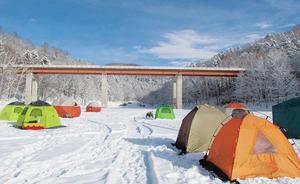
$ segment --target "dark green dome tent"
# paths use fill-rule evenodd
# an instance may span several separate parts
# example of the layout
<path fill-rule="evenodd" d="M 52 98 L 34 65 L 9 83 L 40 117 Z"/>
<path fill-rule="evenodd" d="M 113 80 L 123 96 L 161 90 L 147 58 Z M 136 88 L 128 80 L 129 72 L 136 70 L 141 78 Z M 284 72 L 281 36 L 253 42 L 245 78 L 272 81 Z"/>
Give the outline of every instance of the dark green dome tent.
<path fill-rule="evenodd" d="M 164 104 L 156 110 L 155 118 L 166 119 L 175 119 L 175 116 L 172 108 L 167 105 Z"/>
<path fill-rule="evenodd" d="M 0 120 L 4 120 L 15 121 L 17 120 L 19 115 L 23 110 L 26 106 L 24 103 L 16 101 L 17 102 L 12 102 L 6 105 L 3 109 L 0 116 Z"/>
<path fill-rule="evenodd" d="M 286 131 L 287 132 L 283 131 L 287 138 L 295 138 L 300 139 L 300 97 L 296 98 L 294 98 L 276 105 L 272 106 L 273 120 L 273 124 L 274 124 L 285 129 Z"/>

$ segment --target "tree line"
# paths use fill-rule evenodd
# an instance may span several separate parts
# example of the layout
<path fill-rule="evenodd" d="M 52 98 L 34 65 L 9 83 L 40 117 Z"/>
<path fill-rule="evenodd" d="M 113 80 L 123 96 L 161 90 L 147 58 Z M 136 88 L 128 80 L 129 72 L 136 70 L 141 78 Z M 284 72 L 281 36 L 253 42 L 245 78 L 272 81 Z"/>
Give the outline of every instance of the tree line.
<path fill-rule="evenodd" d="M 242 67 L 247 69 L 248 71 L 240 75 L 234 82 L 234 87 L 232 92 L 231 99 L 235 101 L 239 101 L 256 104 L 263 104 L 267 107 L 271 104 L 278 103 L 299 96 L 300 48 L 300 27 L 296 25 L 296 27 L 284 34 L 271 35 L 269 34 L 264 38 L 254 42 L 246 44 L 244 47 L 232 48 L 228 51 L 219 53 L 208 60 L 204 64 L 204 66 L 217 67 Z M 197 66 L 203 66 L 203 63 L 197 63 Z"/>
<path fill-rule="evenodd" d="M 221 52 L 204 62 L 191 63 L 190 67 L 237 67 L 246 68 L 247 72 L 240 74 L 237 78 L 227 77 L 183 77 L 183 105 L 210 103 L 218 105 L 222 105 L 234 102 L 243 102 L 266 106 L 299 96 L 299 86 L 300 67 L 299 63 L 300 53 L 300 28 L 296 27 L 284 34 L 271 35 L 269 34 L 264 38 L 239 48 L 232 48 L 225 52 Z M 70 57 L 67 52 L 57 48 L 51 47 L 46 43 L 41 47 L 33 45 L 29 40 L 24 41 L 15 33 L 12 35 L 0 28 L 0 63 L 4 66 L 0 75 L 0 98 L 5 99 L 16 98 L 21 100 L 24 99 L 25 89 L 25 74 L 17 74 L 7 69 L 8 65 L 22 64 L 24 67 L 27 64 L 50 65 L 93 65 L 85 60 Z M 144 76 L 112 76 L 108 75 L 108 101 L 138 101 L 149 104 L 172 104 L 172 77 Z M 38 82 L 38 95 L 40 100 L 51 101 L 63 95 L 75 98 L 80 104 L 85 105 L 92 101 L 101 101 L 101 75 L 43 75 L 35 75 Z"/>

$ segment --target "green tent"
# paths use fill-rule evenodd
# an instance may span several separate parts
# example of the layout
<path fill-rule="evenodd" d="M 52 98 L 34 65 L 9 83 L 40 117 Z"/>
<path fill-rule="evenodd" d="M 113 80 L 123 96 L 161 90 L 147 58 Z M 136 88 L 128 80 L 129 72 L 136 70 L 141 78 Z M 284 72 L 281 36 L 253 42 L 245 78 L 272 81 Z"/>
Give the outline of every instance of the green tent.
<path fill-rule="evenodd" d="M 15 121 L 17 120 L 19 115 L 23 110 L 26 106 L 24 103 L 20 102 L 16 102 L 18 101 L 10 103 L 4 107 L 2 111 L 0 116 L 0 120 L 4 120 Z"/>
<path fill-rule="evenodd" d="M 42 101 L 31 102 L 27 107 L 25 107 L 18 119 L 15 127 L 24 128 L 23 125 L 25 123 L 37 123 L 38 121 L 38 119 L 40 119 L 40 123 L 43 123 L 44 124 L 44 128 L 48 128 L 61 126 L 61 123 L 58 115 L 56 111 L 53 106 L 52 106 L 46 102 Z"/>
<path fill-rule="evenodd" d="M 164 105 L 164 104 L 156 110 L 155 118 L 168 119 L 175 119 L 175 116 L 172 108 L 167 105 Z"/>
<path fill-rule="evenodd" d="M 300 139 L 300 98 L 294 98 L 287 101 L 280 103 L 276 105 L 272 106 L 273 120 L 273 124 L 274 124 L 285 129 L 286 131 L 287 132 L 283 131 L 287 138 L 295 138 Z"/>
<path fill-rule="evenodd" d="M 191 111 L 186 115 L 182 122 L 177 138 L 176 143 L 172 144 L 179 149 L 181 149 L 184 154 L 193 152 L 197 152 L 208 151 L 208 149 L 213 140 L 214 135 L 216 135 L 222 126 L 221 127 L 221 123 L 224 124 L 229 120 L 223 112 L 217 108 L 207 104 L 197 106 Z"/>

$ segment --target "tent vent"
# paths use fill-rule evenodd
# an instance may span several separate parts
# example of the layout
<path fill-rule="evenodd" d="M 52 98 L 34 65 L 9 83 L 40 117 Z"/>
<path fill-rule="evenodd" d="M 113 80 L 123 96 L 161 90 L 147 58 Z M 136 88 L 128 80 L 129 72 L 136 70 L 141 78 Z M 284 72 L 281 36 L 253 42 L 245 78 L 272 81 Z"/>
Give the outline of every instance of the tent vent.
<path fill-rule="evenodd" d="M 238 118 L 239 119 L 243 119 L 246 114 L 248 114 L 248 112 L 242 109 L 234 109 L 232 112 L 232 117 Z"/>
<path fill-rule="evenodd" d="M 31 112 L 30 116 L 42 116 L 42 111 L 39 109 L 33 109 Z"/>
<path fill-rule="evenodd" d="M 160 111 L 163 113 L 171 113 L 171 110 L 168 108 L 164 108 Z"/>
<path fill-rule="evenodd" d="M 255 146 L 253 152 L 253 154 L 278 154 L 278 151 L 276 149 L 268 139 L 259 128 L 258 132 Z"/>
<path fill-rule="evenodd" d="M 14 113 L 18 113 L 18 114 L 22 112 L 23 110 L 24 109 L 20 107 L 16 107 L 14 110 Z"/>

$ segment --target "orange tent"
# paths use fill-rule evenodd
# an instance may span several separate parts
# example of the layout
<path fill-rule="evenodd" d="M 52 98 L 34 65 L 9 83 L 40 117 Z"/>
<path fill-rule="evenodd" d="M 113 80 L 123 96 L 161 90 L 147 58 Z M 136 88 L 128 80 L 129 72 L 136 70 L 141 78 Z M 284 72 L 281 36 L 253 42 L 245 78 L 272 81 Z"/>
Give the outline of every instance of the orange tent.
<path fill-rule="evenodd" d="M 88 104 L 86 108 L 86 112 L 100 112 L 101 110 L 101 106 L 96 102 L 92 102 Z"/>
<path fill-rule="evenodd" d="M 246 106 L 243 105 L 235 102 L 233 103 L 228 105 L 224 107 L 225 109 L 225 114 L 226 116 L 230 116 L 232 113 L 234 109 L 242 109 L 249 113 L 253 114 L 253 111 Z"/>
<path fill-rule="evenodd" d="M 234 102 L 234 103 L 228 105 L 223 108 L 248 108 L 248 107 L 238 103 Z"/>
<path fill-rule="evenodd" d="M 228 176 L 229 180 L 233 181 L 238 178 L 242 179 L 246 178 L 263 177 L 269 178 L 288 177 L 294 178 L 296 177 L 300 177 L 300 160 L 292 145 L 291 144 L 281 131 L 279 127 L 273 124 L 266 119 L 255 116 L 251 114 L 247 114 L 244 118 L 236 118 L 234 117 L 223 126 L 215 138 L 212 145 L 206 160 L 200 160 L 200 164 L 207 169 L 209 164 L 215 166 Z"/>
<path fill-rule="evenodd" d="M 63 117 L 67 115 L 67 117 L 79 117 L 81 113 L 80 105 L 79 107 L 77 103 L 73 98 L 67 97 L 60 97 L 52 103 L 53 106 L 56 110 L 59 116 L 59 117 Z"/>

